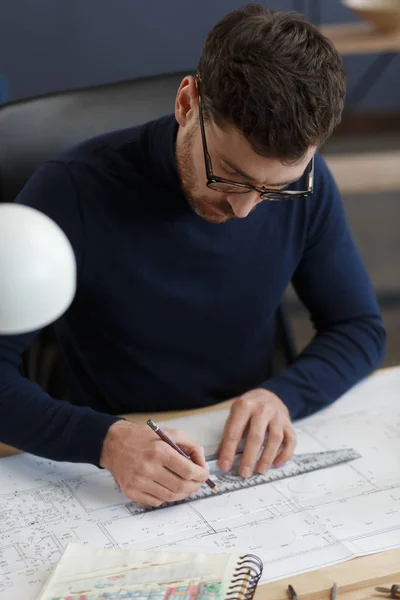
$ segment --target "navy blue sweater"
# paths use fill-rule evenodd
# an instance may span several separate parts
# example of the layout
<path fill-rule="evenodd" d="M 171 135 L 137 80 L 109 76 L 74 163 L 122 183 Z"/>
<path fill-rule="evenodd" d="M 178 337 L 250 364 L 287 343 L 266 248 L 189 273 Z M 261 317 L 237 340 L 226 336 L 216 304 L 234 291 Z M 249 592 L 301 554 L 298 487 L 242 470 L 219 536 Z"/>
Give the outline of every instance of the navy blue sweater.
<path fill-rule="evenodd" d="M 374 292 L 348 229 L 338 191 L 320 155 L 315 158 L 315 191 L 310 198 L 276 203 L 264 201 L 246 218 L 215 225 L 202 220 L 191 209 L 182 192 L 175 162 L 176 121 L 171 115 L 140 127 L 112 133 L 93 139 L 44 164 L 32 177 L 17 200 L 45 212 L 61 226 L 72 243 L 78 263 L 78 291 L 71 307 L 55 326 L 67 368 L 69 403 L 55 400 L 19 374 L 20 356 L 36 334 L 0 337 L 0 441 L 52 459 L 98 463 L 105 434 L 120 413 L 190 408 L 220 402 L 259 386 L 274 391 L 289 408 L 292 418 L 303 417 L 329 404 L 376 367 L 383 355 L 385 335 Z M 292 366 L 272 378 L 270 369 L 273 350 L 274 313 L 290 280 L 312 316 L 317 335 Z"/>

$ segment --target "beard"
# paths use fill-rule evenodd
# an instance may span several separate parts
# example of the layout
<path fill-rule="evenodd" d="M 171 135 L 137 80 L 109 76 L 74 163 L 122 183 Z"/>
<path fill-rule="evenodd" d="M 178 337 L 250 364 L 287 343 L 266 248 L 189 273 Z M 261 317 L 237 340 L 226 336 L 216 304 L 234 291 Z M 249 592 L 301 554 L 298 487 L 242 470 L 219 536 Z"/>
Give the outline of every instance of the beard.
<path fill-rule="evenodd" d="M 176 145 L 176 158 L 180 177 L 183 189 L 187 200 L 190 206 L 196 214 L 210 223 L 221 224 L 235 217 L 230 205 L 224 198 L 218 197 L 218 192 L 210 192 L 215 194 L 215 199 L 201 194 L 193 158 L 193 146 L 197 128 L 193 126 L 180 141 Z M 204 169 L 204 178 L 206 177 L 205 168 Z"/>

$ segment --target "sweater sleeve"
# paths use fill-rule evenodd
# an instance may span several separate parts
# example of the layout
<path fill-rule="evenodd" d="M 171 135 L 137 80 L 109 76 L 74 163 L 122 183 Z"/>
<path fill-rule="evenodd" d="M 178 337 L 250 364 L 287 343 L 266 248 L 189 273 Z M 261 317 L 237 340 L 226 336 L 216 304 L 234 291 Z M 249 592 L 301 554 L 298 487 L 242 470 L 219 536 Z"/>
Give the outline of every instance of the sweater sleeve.
<path fill-rule="evenodd" d="M 318 176 L 314 192 L 310 200 L 310 216 L 305 250 L 293 277 L 293 284 L 298 296 L 310 313 L 315 330 L 314 338 L 289 367 L 264 383 L 262 387 L 275 393 L 288 406 L 292 419 L 306 416 L 330 404 L 377 367 L 384 355 L 386 336 L 376 298 L 364 265 L 352 238 L 345 216 L 339 192 L 335 183 L 322 158 L 316 156 L 316 169 Z"/>
<path fill-rule="evenodd" d="M 97 412 L 89 408 L 77 406 L 54 399 L 47 394 L 36 384 L 23 377 L 20 371 L 22 353 L 30 346 L 38 331 L 29 334 L 10 336 L 0 336 L 0 441 L 34 454 L 52 459 L 98 464 L 103 441 L 108 429 L 118 418 Z M 84 253 L 85 237 L 77 190 L 67 166 L 63 163 L 51 162 L 41 167 L 28 182 L 17 199 L 18 203 L 33 207 L 48 215 L 64 230 L 74 249 L 78 267 L 78 287 L 84 264 Z"/>

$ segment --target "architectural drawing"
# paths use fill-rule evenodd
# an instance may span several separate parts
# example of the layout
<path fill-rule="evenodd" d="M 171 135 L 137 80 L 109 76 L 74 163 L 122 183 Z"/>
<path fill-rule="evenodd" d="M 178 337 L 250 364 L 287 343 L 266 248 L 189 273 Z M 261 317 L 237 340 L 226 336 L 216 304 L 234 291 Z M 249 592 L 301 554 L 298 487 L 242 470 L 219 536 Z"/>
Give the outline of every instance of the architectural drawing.
<path fill-rule="evenodd" d="M 255 553 L 264 561 L 263 581 L 271 580 L 341 561 L 355 556 L 400 546 L 400 403 L 390 387 L 385 394 L 385 381 L 377 376 L 360 385 L 330 408 L 297 424 L 298 453 L 315 452 L 353 446 L 363 457 L 352 462 L 300 476 L 152 512 L 133 515 L 128 501 L 121 493 L 111 475 L 92 466 L 57 463 L 29 455 L 14 456 L 0 461 L 0 600 L 34 600 L 61 552 L 69 542 L 119 548 L 133 547 L 137 549 Z M 213 419 L 199 417 L 173 423 L 196 437 L 202 430 L 207 453 L 216 447 L 227 414 L 214 412 Z M 400 390 L 400 368 L 394 382 Z M 382 400 L 376 404 L 377 392 Z"/>

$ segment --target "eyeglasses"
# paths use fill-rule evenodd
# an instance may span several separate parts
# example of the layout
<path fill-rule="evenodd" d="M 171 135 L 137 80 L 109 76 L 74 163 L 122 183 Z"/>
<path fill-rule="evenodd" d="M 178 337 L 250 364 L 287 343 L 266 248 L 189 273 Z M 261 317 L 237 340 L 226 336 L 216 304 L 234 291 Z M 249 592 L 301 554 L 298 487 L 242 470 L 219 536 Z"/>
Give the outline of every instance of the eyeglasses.
<path fill-rule="evenodd" d="M 314 169 L 314 158 L 312 158 L 306 169 L 307 173 L 307 190 L 302 191 L 294 190 L 282 190 L 280 191 L 263 187 L 259 188 L 248 183 L 241 183 L 228 180 L 213 174 L 211 158 L 208 151 L 205 131 L 201 90 L 201 80 L 200 75 L 196 75 L 196 81 L 198 90 L 199 110 L 199 115 L 206 174 L 207 182 L 207 186 L 211 189 L 227 193 L 245 194 L 255 190 L 260 196 L 260 200 L 279 201 L 293 199 L 309 196 L 313 191 Z"/>

